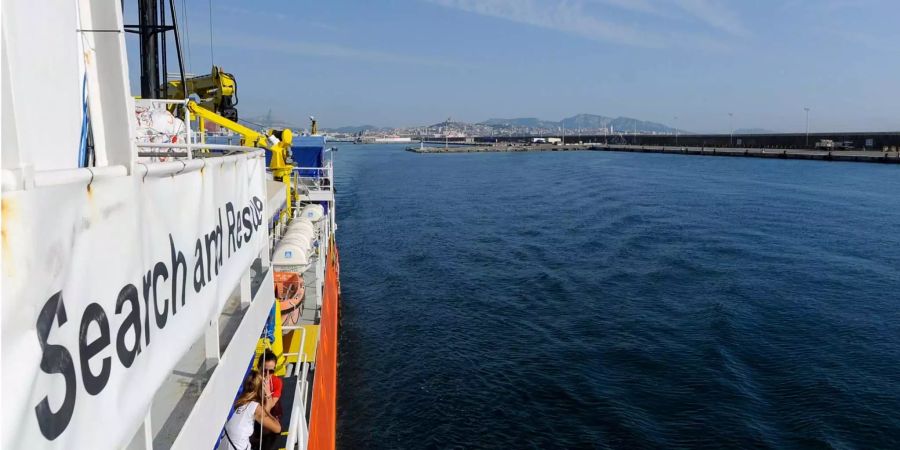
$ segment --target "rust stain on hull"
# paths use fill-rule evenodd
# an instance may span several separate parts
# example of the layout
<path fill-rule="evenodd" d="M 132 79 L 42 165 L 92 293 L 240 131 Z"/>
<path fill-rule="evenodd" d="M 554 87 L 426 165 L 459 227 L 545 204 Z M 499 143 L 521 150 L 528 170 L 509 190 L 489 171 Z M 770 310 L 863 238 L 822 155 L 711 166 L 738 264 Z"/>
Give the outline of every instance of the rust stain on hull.
<path fill-rule="evenodd" d="M 2 234 L 2 258 L 4 269 L 4 273 L 14 277 L 15 266 L 13 263 L 15 259 L 12 251 L 10 245 L 11 226 L 17 223 L 18 209 L 15 201 L 9 198 L 3 197 L 0 207 L 0 217 L 2 217 L 2 230 L 0 230 L 0 234 Z"/>

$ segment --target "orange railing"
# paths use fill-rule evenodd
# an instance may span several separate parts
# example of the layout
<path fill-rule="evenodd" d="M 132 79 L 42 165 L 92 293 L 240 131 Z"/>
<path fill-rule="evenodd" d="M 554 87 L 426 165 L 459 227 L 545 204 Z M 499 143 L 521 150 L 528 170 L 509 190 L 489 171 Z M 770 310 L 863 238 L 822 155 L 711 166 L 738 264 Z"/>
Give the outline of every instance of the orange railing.
<path fill-rule="evenodd" d="M 315 376 L 310 423 L 309 450 L 333 450 L 335 446 L 336 404 L 337 388 L 336 379 L 339 285 L 339 269 L 337 248 L 332 235 L 326 265 L 325 284 L 322 305 L 319 342 L 317 350 Z"/>

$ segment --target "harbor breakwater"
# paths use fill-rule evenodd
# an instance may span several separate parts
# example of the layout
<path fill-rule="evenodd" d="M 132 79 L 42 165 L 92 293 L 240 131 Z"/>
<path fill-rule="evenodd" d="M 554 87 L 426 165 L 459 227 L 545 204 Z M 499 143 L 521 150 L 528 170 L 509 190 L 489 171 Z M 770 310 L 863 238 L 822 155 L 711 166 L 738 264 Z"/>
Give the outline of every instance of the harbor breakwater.
<path fill-rule="evenodd" d="M 775 149 L 707 147 L 665 146 L 650 146 L 615 144 L 570 144 L 564 145 L 542 144 L 497 144 L 493 145 L 460 145 L 437 147 L 408 147 L 406 150 L 417 153 L 474 153 L 497 152 L 600 151 L 677 154 L 711 156 L 751 157 L 779 159 L 793 159 L 900 164 L 900 151 L 823 150 L 807 149 Z"/>

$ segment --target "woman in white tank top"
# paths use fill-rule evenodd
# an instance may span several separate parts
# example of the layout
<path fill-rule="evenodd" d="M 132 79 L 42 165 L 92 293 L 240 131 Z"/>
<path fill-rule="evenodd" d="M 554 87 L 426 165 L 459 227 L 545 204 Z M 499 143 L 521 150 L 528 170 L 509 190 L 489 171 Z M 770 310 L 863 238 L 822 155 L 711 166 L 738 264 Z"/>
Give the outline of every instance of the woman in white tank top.
<path fill-rule="evenodd" d="M 250 437 L 257 422 L 271 432 L 280 433 L 281 429 L 279 421 L 269 414 L 265 409 L 260 407 L 263 397 L 263 376 L 255 370 L 250 372 L 244 382 L 242 394 L 236 399 L 234 406 L 234 412 L 225 425 L 225 432 L 220 441 L 219 449 L 228 450 L 250 450 Z"/>

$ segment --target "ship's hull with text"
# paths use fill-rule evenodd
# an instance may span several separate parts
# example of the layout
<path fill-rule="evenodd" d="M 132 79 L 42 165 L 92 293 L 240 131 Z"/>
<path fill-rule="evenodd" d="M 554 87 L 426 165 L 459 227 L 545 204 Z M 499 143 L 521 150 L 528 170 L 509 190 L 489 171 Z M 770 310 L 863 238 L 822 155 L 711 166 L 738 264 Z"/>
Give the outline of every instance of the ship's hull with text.
<path fill-rule="evenodd" d="M 268 437 L 273 448 L 334 449 L 338 319 L 340 292 L 333 154 L 313 121 L 308 133 L 249 127 L 237 117 L 236 77 L 215 66 L 208 75 L 192 76 L 184 73 L 176 2 L 137 0 L 139 24 L 125 25 L 122 2 L 111 0 L 56 1 L 52 8 L 23 0 L 3 3 L 2 164 L 2 394 L 4 409 L 1 448 L 190 449 L 218 447 L 246 375 L 258 367 L 264 351 L 278 356 L 274 371 L 284 386 L 279 402 L 281 433 Z M 125 39 L 127 31 L 139 36 L 141 95 L 132 95 Z"/>

